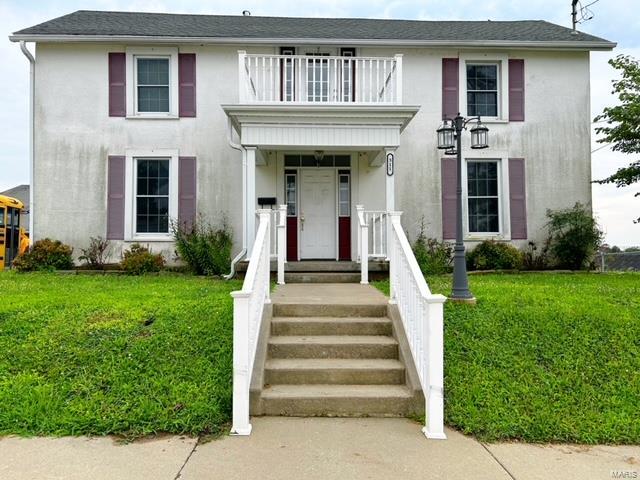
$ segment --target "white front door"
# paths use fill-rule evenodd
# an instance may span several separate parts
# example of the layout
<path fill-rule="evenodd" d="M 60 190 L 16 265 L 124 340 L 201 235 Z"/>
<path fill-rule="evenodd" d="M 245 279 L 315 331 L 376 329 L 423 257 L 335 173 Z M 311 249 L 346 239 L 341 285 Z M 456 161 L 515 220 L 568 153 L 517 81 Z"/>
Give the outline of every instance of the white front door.
<path fill-rule="evenodd" d="M 301 191 L 300 226 L 301 245 L 300 250 L 300 259 L 336 259 L 336 244 L 335 169 L 316 168 L 316 169 L 301 169 Z"/>

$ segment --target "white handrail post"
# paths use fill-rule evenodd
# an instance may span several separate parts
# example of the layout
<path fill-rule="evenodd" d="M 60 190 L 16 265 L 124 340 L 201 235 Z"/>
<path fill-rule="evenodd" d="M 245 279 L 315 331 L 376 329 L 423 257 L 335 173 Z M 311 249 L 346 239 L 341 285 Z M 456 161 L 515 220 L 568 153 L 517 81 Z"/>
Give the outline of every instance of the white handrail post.
<path fill-rule="evenodd" d="M 357 213 L 356 218 L 358 219 L 357 238 L 357 256 L 358 262 L 362 262 L 361 241 L 361 233 L 360 218 L 363 218 L 364 214 L 364 205 L 356 205 L 356 211 Z"/>
<path fill-rule="evenodd" d="M 279 206 L 279 213 L 277 229 L 277 283 L 281 285 L 285 284 L 285 275 L 286 245 L 286 225 L 287 205 L 285 204 Z"/>
<path fill-rule="evenodd" d="M 396 264 L 397 260 L 396 251 L 396 239 L 395 228 L 401 228 L 401 217 L 402 213 L 394 211 L 387 213 L 388 219 L 388 229 L 389 235 L 387 239 L 387 256 L 389 259 L 389 277 L 390 299 L 390 303 L 396 303 L 396 284 L 395 286 L 398 265 Z"/>
<path fill-rule="evenodd" d="M 425 412 L 426 420 L 423 432 L 428 439 L 447 439 L 444 430 L 443 370 L 444 356 L 443 320 L 443 305 L 447 298 L 442 295 L 432 295 L 426 298 L 426 316 L 421 320 L 426 323 L 424 330 L 427 334 L 427 343 L 425 353 L 427 388 L 425 392 Z"/>
<path fill-rule="evenodd" d="M 250 293 L 236 291 L 231 293 L 234 300 L 233 327 L 233 384 L 232 435 L 250 435 L 252 429 L 249 416 L 249 384 L 250 380 L 249 369 L 249 351 Z"/>
<path fill-rule="evenodd" d="M 238 69 L 239 95 L 239 103 L 246 103 L 247 99 L 247 74 L 245 69 L 246 57 L 246 51 L 242 50 L 238 50 L 238 63 L 239 71 Z"/>
<path fill-rule="evenodd" d="M 403 94 L 402 89 L 403 75 L 402 64 L 403 58 L 403 54 L 395 54 L 396 66 L 396 77 L 395 81 L 396 85 L 396 104 L 402 104 L 402 98 Z"/>
<path fill-rule="evenodd" d="M 368 263 L 369 259 L 368 248 L 368 240 L 369 236 L 368 233 L 369 225 L 365 224 L 361 226 L 361 277 L 361 284 L 368 284 Z"/>
<path fill-rule="evenodd" d="M 259 220 L 259 225 L 266 222 L 267 228 L 264 249 L 262 254 L 266 263 L 266 268 L 264 269 L 266 272 L 266 277 L 264 280 L 268 286 L 270 283 L 270 274 L 271 248 L 270 244 L 271 240 L 271 209 L 258 209 L 256 213 L 257 213 Z M 270 288 L 267 286 L 265 293 L 265 303 L 270 303 Z"/>

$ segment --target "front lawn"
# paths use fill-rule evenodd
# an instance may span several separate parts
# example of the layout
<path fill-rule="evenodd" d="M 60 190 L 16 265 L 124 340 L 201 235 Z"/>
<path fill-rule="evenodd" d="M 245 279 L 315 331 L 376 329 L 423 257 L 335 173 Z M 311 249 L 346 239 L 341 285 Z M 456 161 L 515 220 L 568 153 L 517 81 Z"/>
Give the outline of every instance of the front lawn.
<path fill-rule="evenodd" d="M 232 300 L 228 292 L 240 288 L 240 283 L 173 275 L 137 277 L 73 276 L 50 274 L 17 274 L 3 271 L 0 275 L 0 434 L 118 434 L 136 436 L 157 432 L 198 433 L 218 432 L 229 420 L 231 409 L 232 350 Z"/>
<path fill-rule="evenodd" d="M 624 274 L 504 274 L 470 275 L 470 288 L 479 301 L 475 307 L 446 303 L 445 308 L 445 417 L 448 425 L 488 441 L 515 439 L 536 442 L 619 443 L 640 444 L 640 274 Z M 450 293 L 450 276 L 427 278 L 433 293 Z M 380 282 L 376 286 L 387 293 L 389 282 Z"/>

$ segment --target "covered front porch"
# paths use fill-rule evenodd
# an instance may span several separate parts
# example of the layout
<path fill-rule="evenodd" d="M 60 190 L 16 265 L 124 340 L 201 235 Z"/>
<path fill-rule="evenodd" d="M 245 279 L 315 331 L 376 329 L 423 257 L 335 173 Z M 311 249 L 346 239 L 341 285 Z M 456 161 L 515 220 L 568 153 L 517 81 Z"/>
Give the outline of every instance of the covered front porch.
<path fill-rule="evenodd" d="M 243 245 L 248 259 L 255 239 L 257 209 L 286 209 L 286 261 L 319 260 L 358 261 L 358 214 L 363 214 L 373 223 L 371 256 L 384 256 L 383 244 L 387 234 L 381 222 L 384 212 L 395 211 L 395 168 L 401 132 L 420 108 L 416 106 L 382 105 L 223 105 L 229 119 L 229 143 L 243 154 Z"/>

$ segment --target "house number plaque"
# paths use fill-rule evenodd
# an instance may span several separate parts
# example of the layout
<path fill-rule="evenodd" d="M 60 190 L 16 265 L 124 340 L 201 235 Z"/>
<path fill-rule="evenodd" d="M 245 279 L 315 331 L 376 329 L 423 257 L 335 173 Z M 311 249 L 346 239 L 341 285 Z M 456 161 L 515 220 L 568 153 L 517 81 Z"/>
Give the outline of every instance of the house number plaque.
<path fill-rule="evenodd" d="M 388 176 L 393 176 L 394 172 L 394 154 L 392 153 L 388 153 L 386 157 L 386 172 Z"/>

